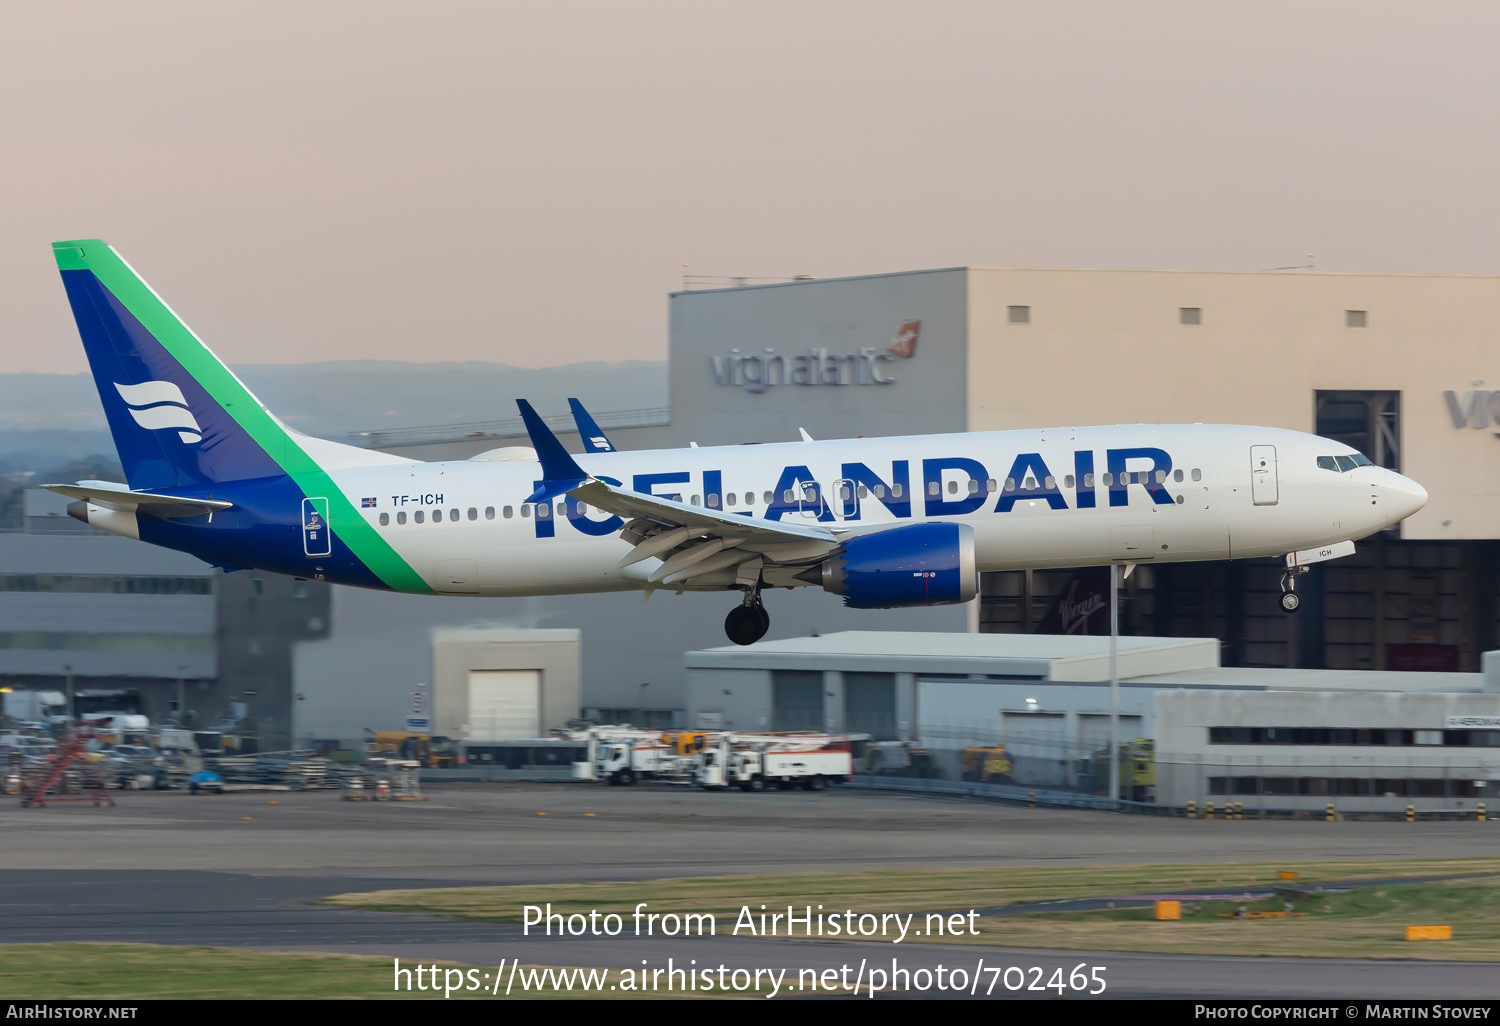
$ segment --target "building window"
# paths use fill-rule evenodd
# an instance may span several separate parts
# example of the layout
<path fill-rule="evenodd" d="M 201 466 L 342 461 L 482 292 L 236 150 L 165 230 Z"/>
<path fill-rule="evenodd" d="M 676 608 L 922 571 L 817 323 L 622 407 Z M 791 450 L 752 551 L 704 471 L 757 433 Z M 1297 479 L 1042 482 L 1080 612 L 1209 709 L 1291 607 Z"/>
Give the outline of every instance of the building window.
<path fill-rule="evenodd" d="M 1351 328 L 1363 328 L 1367 327 L 1367 311 L 1363 310 L 1346 310 L 1346 327 Z"/>
<path fill-rule="evenodd" d="M 1179 308 L 1179 318 L 1180 324 L 1185 325 L 1197 326 L 1201 324 L 1201 308 L 1191 307 Z"/>
<path fill-rule="evenodd" d="M 1008 307 L 1008 322 L 1011 324 L 1030 324 L 1030 307 L 1023 305 L 1012 305 Z"/>

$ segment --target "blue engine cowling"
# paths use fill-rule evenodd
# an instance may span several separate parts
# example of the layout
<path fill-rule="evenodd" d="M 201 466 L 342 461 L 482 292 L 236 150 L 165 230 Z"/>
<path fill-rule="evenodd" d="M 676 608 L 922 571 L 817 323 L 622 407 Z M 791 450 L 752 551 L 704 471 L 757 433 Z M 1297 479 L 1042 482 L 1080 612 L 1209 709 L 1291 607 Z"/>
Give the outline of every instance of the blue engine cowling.
<path fill-rule="evenodd" d="M 818 568 L 820 582 L 826 591 L 843 596 L 846 607 L 862 609 L 889 608 L 963 603 L 974 599 L 979 589 L 973 529 L 969 525 L 950 523 L 925 523 L 906 526 L 852 538 Z"/>

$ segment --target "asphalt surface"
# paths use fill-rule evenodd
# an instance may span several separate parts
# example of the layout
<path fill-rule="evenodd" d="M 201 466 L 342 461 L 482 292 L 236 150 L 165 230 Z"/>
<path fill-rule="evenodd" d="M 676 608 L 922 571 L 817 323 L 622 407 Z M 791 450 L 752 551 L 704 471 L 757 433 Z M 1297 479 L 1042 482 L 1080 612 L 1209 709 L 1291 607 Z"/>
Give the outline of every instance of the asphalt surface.
<path fill-rule="evenodd" d="M 1500 829 L 1481 823 L 1349 823 L 1162 820 L 1079 811 L 1040 810 L 856 791 L 746 795 L 548 785 L 449 785 L 422 803 L 346 803 L 333 792 L 204 796 L 144 792 L 124 795 L 115 809 L 0 807 L 7 871 L 0 879 L 0 938 L 9 943 L 86 940 L 341 952 L 492 967 L 517 959 L 526 964 L 629 968 L 706 967 L 807 970 L 892 968 L 985 967 L 974 996 L 1056 998 L 1055 990 L 1029 988 L 1083 964 L 1100 967 L 1107 997 L 1500 998 L 1500 973 L 1493 964 L 1387 961 L 1252 959 L 725 937 L 708 938 L 524 936 L 520 927 L 316 906 L 316 898 L 352 891 L 458 884 L 514 884 L 877 868 L 1492 856 Z M 1023 989 L 1007 990 L 1021 977 L 990 972 L 998 966 L 1025 969 Z"/>

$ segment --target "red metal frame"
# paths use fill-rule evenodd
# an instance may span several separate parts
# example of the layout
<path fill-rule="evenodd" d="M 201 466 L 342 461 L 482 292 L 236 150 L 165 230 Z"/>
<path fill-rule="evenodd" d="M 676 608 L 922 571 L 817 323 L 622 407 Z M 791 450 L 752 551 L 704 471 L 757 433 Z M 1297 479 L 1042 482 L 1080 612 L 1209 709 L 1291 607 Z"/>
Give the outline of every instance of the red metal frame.
<path fill-rule="evenodd" d="M 91 761 L 87 759 L 87 743 L 96 737 L 93 728 L 80 722 L 73 725 L 45 764 L 23 779 L 21 791 L 21 804 L 23 808 L 63 802 L 92 802 L 96 807 L 101 803 L 115 805 L 101 774 Z M 82 788 L 78 795 L 49 794 L 63 778 L 66 771 L 76 764 L 81 776 Z"/>

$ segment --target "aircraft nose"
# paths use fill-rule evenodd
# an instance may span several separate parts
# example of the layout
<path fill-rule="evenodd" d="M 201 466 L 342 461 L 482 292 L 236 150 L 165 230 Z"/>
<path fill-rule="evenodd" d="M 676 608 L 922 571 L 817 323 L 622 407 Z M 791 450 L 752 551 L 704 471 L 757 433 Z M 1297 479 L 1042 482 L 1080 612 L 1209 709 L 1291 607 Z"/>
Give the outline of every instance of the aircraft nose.
<path fill-rule="evenodd" d="M 1420 484 L 1393 471 L 1386 470 L 1386 513 L 1391 523 L 1405 519 L 1424 507 L 1428 500 L 1428 493 Z"/>

